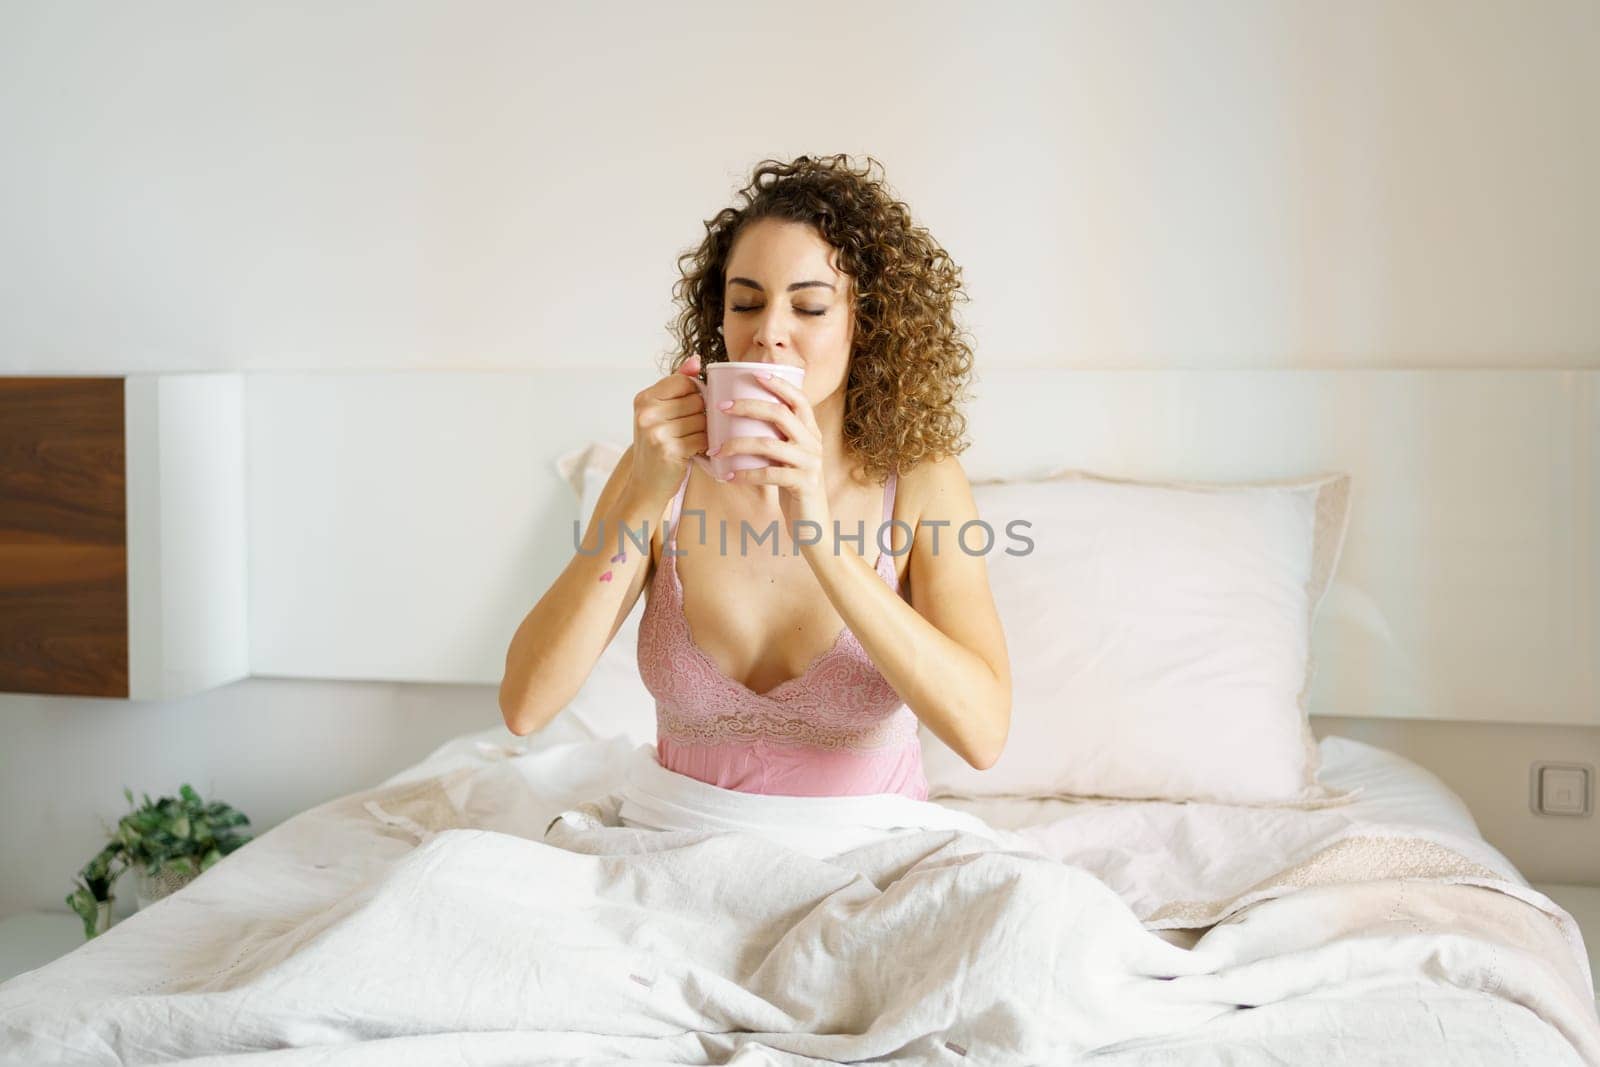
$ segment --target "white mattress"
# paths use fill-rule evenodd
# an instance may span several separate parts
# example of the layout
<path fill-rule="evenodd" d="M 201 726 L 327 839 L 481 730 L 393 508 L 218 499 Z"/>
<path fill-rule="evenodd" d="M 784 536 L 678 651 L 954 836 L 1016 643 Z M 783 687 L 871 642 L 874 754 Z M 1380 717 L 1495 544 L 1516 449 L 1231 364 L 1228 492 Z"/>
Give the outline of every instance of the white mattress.
<path fill-rule="evenodd" d="M 630 795 L 620 770 L 638 748 L 624 738 L 592 739 L 563 718 L 531 740 L 497 728 L 457 738 L 374 788 L 311 809 L 266 833 L 185 888 L 55 962 L 0 984 L 0 1062 L 30 1063 L 229 1062 L 250 1054 L 250 1064 L 611 1062 L 754 1063 L 1059 1061 L 1062 1049 L 1093 1063 L 1600 1063 L 1600 1029 L 1579 928 L 1480 836 L 1463 802 L 1431 774 L 1395 754 L 1341 737 L 1321 741 L 1325 781 L 1364 789 L 1351 806 L 1308 811 L 1135 801 L 938 800 L 1009 835 L 1010 849 L 960 829 L 960 820 L 927 819 L 832 858 L 807 855 L 753 834 L 632 829 L 613 817 Z M 894 921 L 893 937 L 868 935 Z"/>

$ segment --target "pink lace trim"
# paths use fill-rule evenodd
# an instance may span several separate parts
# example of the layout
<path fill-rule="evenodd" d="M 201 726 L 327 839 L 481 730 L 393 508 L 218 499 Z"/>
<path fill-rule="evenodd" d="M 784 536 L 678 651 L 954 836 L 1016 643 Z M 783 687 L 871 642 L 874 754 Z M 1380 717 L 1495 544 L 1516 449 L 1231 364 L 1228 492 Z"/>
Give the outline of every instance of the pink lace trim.
<path fill-rule="evenodd" d="M 658 731 L 679 743 L 708 744 L 762 740 L 783 744 L 803 744 L 832 749 L 880 749 L 918 743 L 918 720 L 875 666 L 855 635 L 845 626 L 831 647 L 819 654 L 802 674 L 761 695 L 725 675 L 694 641 L 682 608 L 682 591 L 674 556 L 663 553 L 639 630 L 638 658 L 641 677 L 657 701 Z M 898 588 L 893 556 L 881 553 L 877 571 Z M 688 477 L 674 500 L 671 517 L 676 520 Z"/>

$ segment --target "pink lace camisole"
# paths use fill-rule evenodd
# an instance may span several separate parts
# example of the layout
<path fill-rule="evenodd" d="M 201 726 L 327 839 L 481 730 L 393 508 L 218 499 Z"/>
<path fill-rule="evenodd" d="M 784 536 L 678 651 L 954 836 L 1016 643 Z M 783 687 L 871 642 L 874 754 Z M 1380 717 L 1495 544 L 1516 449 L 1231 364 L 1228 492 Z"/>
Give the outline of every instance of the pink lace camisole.
<path fill-rule="evenodd" d="M 761 694 L 730 678 L 695 644 L 683 609 L 683 590 L 674 555 L 663 549 L 639 626 L 638 659 L 642 681 L 656 700 L 658 761 L 668 769 L 726 789 L 765 794 L 809 796 L 897 793 L 925 801 L 929 790 L 920 755 L 917 718 L 883 677 L 847 625 L 831 647 L 815 658 L 805 672 Z M 665 545 L 676 549 L 679 518 L 689 478 L 686 474 L 670 505 Z M 891 554 L 880 550 L 874 570 L 904 597 Z M 892 518 L 896 479 L 892 473 L 884 489 L 883 523 Z M 877 540 L 876 530 L 867 532 L 868 544 Z"/>

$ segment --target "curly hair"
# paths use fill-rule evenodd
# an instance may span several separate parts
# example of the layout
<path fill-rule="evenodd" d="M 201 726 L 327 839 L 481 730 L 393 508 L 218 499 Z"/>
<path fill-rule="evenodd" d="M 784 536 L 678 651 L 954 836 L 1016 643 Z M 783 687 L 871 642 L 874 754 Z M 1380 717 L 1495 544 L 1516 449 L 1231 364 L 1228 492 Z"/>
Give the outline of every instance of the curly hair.
<path fill-rule="evenodd" d="M 859 170 L 843 154 L 817 158 L 801 155 L 788 164 L 771 158 L 757 164 L 735 207 L 727 207 L 705 223 L 706 234 L 699 246 L 677 258 L 681 276 L 672 289 L 679 310 L 669 328 L 677 345 L 668 369 L 673 372 L 695 354 L 704 366 L 729 359 L 719 328 L 723 319 L 726 266 L 737 235 L 759 218 L 810 224 L 838 254 L 839 270 L 853 279 L 856 322 L 845 388 L 843 432 L 846 447 L 860 459 L 865 474 L 877 483 L 924 460 L 964 452 L 966 420 L 961 412 L 974 354 L 955 318 L 955 303 L 969 299 L 962 288 L 961 270 L 925 229 L 913 225 L 908 208 L 890 195 L 881 177 L 881 164 L 870 156 Z"/>

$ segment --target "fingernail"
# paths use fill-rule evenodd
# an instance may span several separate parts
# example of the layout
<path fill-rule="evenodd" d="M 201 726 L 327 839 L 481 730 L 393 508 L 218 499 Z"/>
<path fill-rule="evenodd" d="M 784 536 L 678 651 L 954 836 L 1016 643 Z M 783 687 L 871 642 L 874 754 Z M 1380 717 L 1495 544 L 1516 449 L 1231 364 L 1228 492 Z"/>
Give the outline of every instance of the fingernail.
<path fill-rule="evenodd" d="M 760 374 L 760 378 L 765 380 L 767 379 L 771 379 L 773 376 L 772 372 L 767 371 Z"/>
<path fill-rule="evenodd" d="M 719 409 L 725 411 L 729 410 L 733 404 L 733 400 L 723 400 L 718 405 Z"/>
<path fill-rule="evenodd" d="M 734 478 L 736 471 L 728 471 L 724 476 L 723 480 L 730 481 Z"/>
<path fill-rule="evenodd" d="M 719 445 L 707 452 L 707 456 L 716 456 L 721 450 L 723 446 Z"/>

